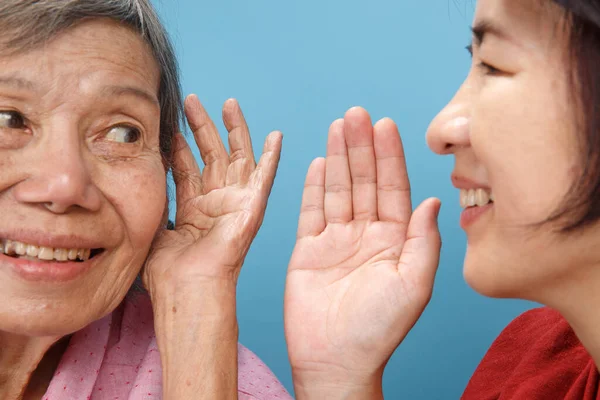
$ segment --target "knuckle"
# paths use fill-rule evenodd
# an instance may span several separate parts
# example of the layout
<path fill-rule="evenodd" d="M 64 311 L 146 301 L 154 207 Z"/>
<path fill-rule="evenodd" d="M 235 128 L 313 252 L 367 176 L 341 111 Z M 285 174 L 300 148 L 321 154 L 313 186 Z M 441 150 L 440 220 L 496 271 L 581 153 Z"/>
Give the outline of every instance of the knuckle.
<path fill-rule="evenodd" d="M 323 211 L 323 205 L 321 204 L 309 204 L 307 205 L 303 205 L 301 208 L 300 212 L 303 213 L 318 212 Z"/>
<path fill-rule="evenodd" d="M 387 192 L 410 192 L 410 187 L 405 185 L 399 184 L 394 184 L 392 183 L 388 184 L 384 184 L 378 183 L 377 189 L 380 191 Z"/>
<path fill-rule="evenodd" d="M 352 177 L 352 181 L 354 185 L 372 185 L 377 183 L 377 179 L 375 175 L 359 174 L 357 175 L 353 175 Z"/>
<path fill-rule="evenodd" d="M 326 192 L 329 193 L 346 193 L 351 191 L 350 187 L 346 185 L 342 184 L 329 184 L 327 185 L 326 186 Z"/>
<path fill-rule="evenodd" d="M 213 164 L 221 160 L 220 152 L 216 149 L 214 147 L 203 152 L 202 157 L 203 160 L 205 164 Z"/>
<path fill-rule="evenodd" d="M 229 158 L 231 163 L 235 162 L 239 160 L 243 160 L 247 159 L 247 157 L 246 152 L 242 149 L 238 149 L 233 151 L 232 151 Z"/>

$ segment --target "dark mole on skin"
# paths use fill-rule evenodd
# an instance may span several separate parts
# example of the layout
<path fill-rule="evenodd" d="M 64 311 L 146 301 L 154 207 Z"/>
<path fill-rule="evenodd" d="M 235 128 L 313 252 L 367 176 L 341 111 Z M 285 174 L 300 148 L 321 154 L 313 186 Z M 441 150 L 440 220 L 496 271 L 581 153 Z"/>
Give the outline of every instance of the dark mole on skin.
<path fill-rule="evenodd" d="M 173 313 L 176 313 L 177 311 L 176 307 L 173 307 L 172 310 Z"/>

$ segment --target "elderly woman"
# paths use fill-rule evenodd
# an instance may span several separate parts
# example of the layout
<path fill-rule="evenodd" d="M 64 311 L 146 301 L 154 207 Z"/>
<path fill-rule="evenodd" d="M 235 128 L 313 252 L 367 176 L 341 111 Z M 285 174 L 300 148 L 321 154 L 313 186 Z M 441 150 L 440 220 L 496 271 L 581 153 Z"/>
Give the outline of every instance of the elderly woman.
<path fill-rule="evenodd" d="M 432 122 L 426 136 L 430 148 L 439 155 L 453 155 L 456 161 L 451 180 L 459 192 L 463 211 L 459 220 L 469 239 L 463 269 L 468 284 L 482 294 L 490 297 L 527 299 L 549 306 L 527 312 L 511 323 L 495 342 L 473 376 L 462 398 L 471 400 L 513 399 L 536 400 L 561 399 L 600 399 L 600 194 L 600 3 L 596 0 L 479 0 L 474 18 L 471 71 L 453 100 Z M 364 398 L 380 398 L 381 378 L 387 360 L 415 323 L 431 295 L 439 253 L 439 236 L 436 224 L 439 201 L 428 199 L 412 212 L 401 143 L 394 123 L 385 119 L 372 126 L 367 113 L 357 107 L 330 127 L 326 159 L 316 159 L 308 171 L 297 245 L 289 269 L 286 297 L 286 327 L 297 394 L 316 394 L 320 380 L 322 390 Z"/>
<path fill-rule="evenodd" d="M 174 59 L 168 41 L 149 4 L 143 1 L 3 0 L 0 9 L 0 202 L 5 213 L 1 226 L 0 287 L 5 296 L 0 308 L 0 397 L 10 399 L 105 399 L 289 398 L 264 365 L 236 342 L 235 286 L 246 252 L 260 225 L 280 154 L 281 134 L 270 134 L 257 166 L 254 161 L 247 127 L 236 101 L 226 102 L 222 118 L 229 132 L 230 156 L 196 97 L 187 98 L 185 111 L 206 167 L 200 172 L 184 139 L 178 132 L 179 99 Z M 465 399 L 594 399 L 599 397 L 600 331 L 598 288 L 600 284 L 597 207 L 600 85 L 600 12 L 595 0 L 480 0 L 475 17 L 472 70 L 451 104 L 432 122 L 427 136 L 430 147 L 439 154 L 454 154 L 457 163 L 451 179 L 461 194 L 461 224 L 469 236 L 464 271 L 469 284 L 484 295 L 534 300 L 552 307 L 535 310 L 514 321 L 494 344 L 465 391 Z M 355 107 L 331 126 L 326 157 L 315 160 L 308 171 L 296 244 L 286 284 L 286 334 L 297 397 L 303 399 L 370 399 L 382 397 L 382 376 L 387 360 L 415 323 L 431 295 L 441 244 L 436 222 L 440 201 L 431 198 L 412 211 L 402 145 L 395 124 L 387 118 L 372 126 L 367 112 Z M 166 172 L 172 166 L 176 183 L 177 215 L 175 230 L 166 230 Z M 129 290 L 144 265 L 142 276 L 149 295 Z"/>
<path fill-rule="evenodd" d="M 235 286 L 244 256 L 259 227 L 276 170 L 281 146 L 281 135 L 275 132 L 267 138 L 261 159 L 255 163 L 246 124 L 237 103 L 230 99 L 223 108 L 223 120 L 229 132 L 230 156 L 219 139 L 218 133 L 195 96 L 187 99 L 185 112 L 206 166 L 202 175 L 179 129 L 181 110 L 177 68 L 172 48 L 148 0 L 3 0 L 0 5 L 0 207 L 4 211 L 0 228 L 0 352 L 0 399 L 152 399 L 164 397 L 169 399 L 230 398 L 285 398 L 289 396 L 264 364 L 238 343 L 235 313 Z M 177 229 L 165 231 L 167 210 L 167 172 L 172 165 L 177 188 Z M 129 291 L 145 263 L 142 277 L 149 294 Z"/>
<path fill-rule="evenodd" d="M 290 396 L 262 362 L 239 343 L 235 307 L 236 284 L 246 253 L 260 226 L 279 160 L 282 137 L 277 131 L 267 137 L 261 159 L 256 164 L 247 126 L 235 100 L 225 102 L 222 118 L 229 133 L 229 155 L 215 127 L 196 97 L 187 97 L 184 111 L 205 165 L 201 172 L 184 137 L 178 132 L 182 109 L 175 58 L 166 34 L 148 0 L 3 0 L 0 5 L 0 207 L 4 210 L 0 230 L 0 291 L 5 295 L 0 305 L 0 399 L 71 399 L 286 399 Z M 300 398 L 329 398 L 346 393 L 345 362 L 364 351 L 364 339 L 353 330 L 336 330 L 333 343 L 323 332 L 328 314 L 319 313 L 306 326 L 287 324 Z M 304 300 L 320 300 L 321 281 L 307 282 L 298 277 L 304 294 L 289 290 L 288 315 L 297 318 L 322 308 Z M 177 207 L 175 226 L 167 230 L 167 171 L 174 172 Z M 310 261 L 320 247 L 311 248 L 308 236 L 315 230 L 303 222 L 300 233 L 306 250 L 296 249 L 296 260 Z M 140 275 L 147 291 L 131 289 Z M 306 353 L 318 356 L 318 364 L 297 356 Z M 362 390 L 363 379 L 352 383 Z M 338 344 L 346 346 L 340 359 Z M 384 206 L 395 208 L 390 197 Z"/>

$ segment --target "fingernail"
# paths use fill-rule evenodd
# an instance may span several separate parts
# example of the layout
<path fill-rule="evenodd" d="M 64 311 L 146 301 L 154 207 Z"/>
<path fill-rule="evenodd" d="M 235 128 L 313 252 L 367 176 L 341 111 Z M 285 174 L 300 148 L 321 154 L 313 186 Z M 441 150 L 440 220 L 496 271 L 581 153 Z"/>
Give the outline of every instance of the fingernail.
<path fill-rule="evenodd" d="M 274 143 L 277 139 L 277 137 L 281 136 L 283 140 L 283 138 L 282 135 L 277 131 L 276 131 L 272 133 L 268 136 L 269 144 L 270 144 Z"/>

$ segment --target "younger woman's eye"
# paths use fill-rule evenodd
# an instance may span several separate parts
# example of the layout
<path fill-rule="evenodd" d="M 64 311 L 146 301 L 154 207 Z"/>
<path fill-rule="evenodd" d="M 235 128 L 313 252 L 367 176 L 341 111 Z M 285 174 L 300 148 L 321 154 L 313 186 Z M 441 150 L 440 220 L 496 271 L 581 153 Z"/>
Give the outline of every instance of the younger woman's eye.
<path fill-rule="evenodd" d="M 482 61 L 478 65 L 478 67 L 482 69 L 485 73 L 487 75 L 498 75 L 502 74 L 502 71 L 496 68 L 489 64 Z M 473 46 L 474 45 L 470 44 L 466 47 L 466 49 L 469 53 L 472 58 L 473 56 Z"/>
<path fill-rule="evenodd" d="M 485 73 L 487 75 L 499 75 L 503 72 L 491 65 L 484 62 L 480 62 L 478 65 Z"/>
<path fill-rule="evenodd" d="M 0 111 L 0 129 L 4 128 L 7 129 L 21 129 L 25 128 L 25 118 L 19 113 L 15 111 Z"/>
<path fill-rule="evenodd" d="M 117 142 L 122 143 L 134 143 L 138 141 L 141 137 L 141 133 L 139 129 L 129 126 L 115 126 L 109 130 L 106 136 L 106 139 Z"/>

